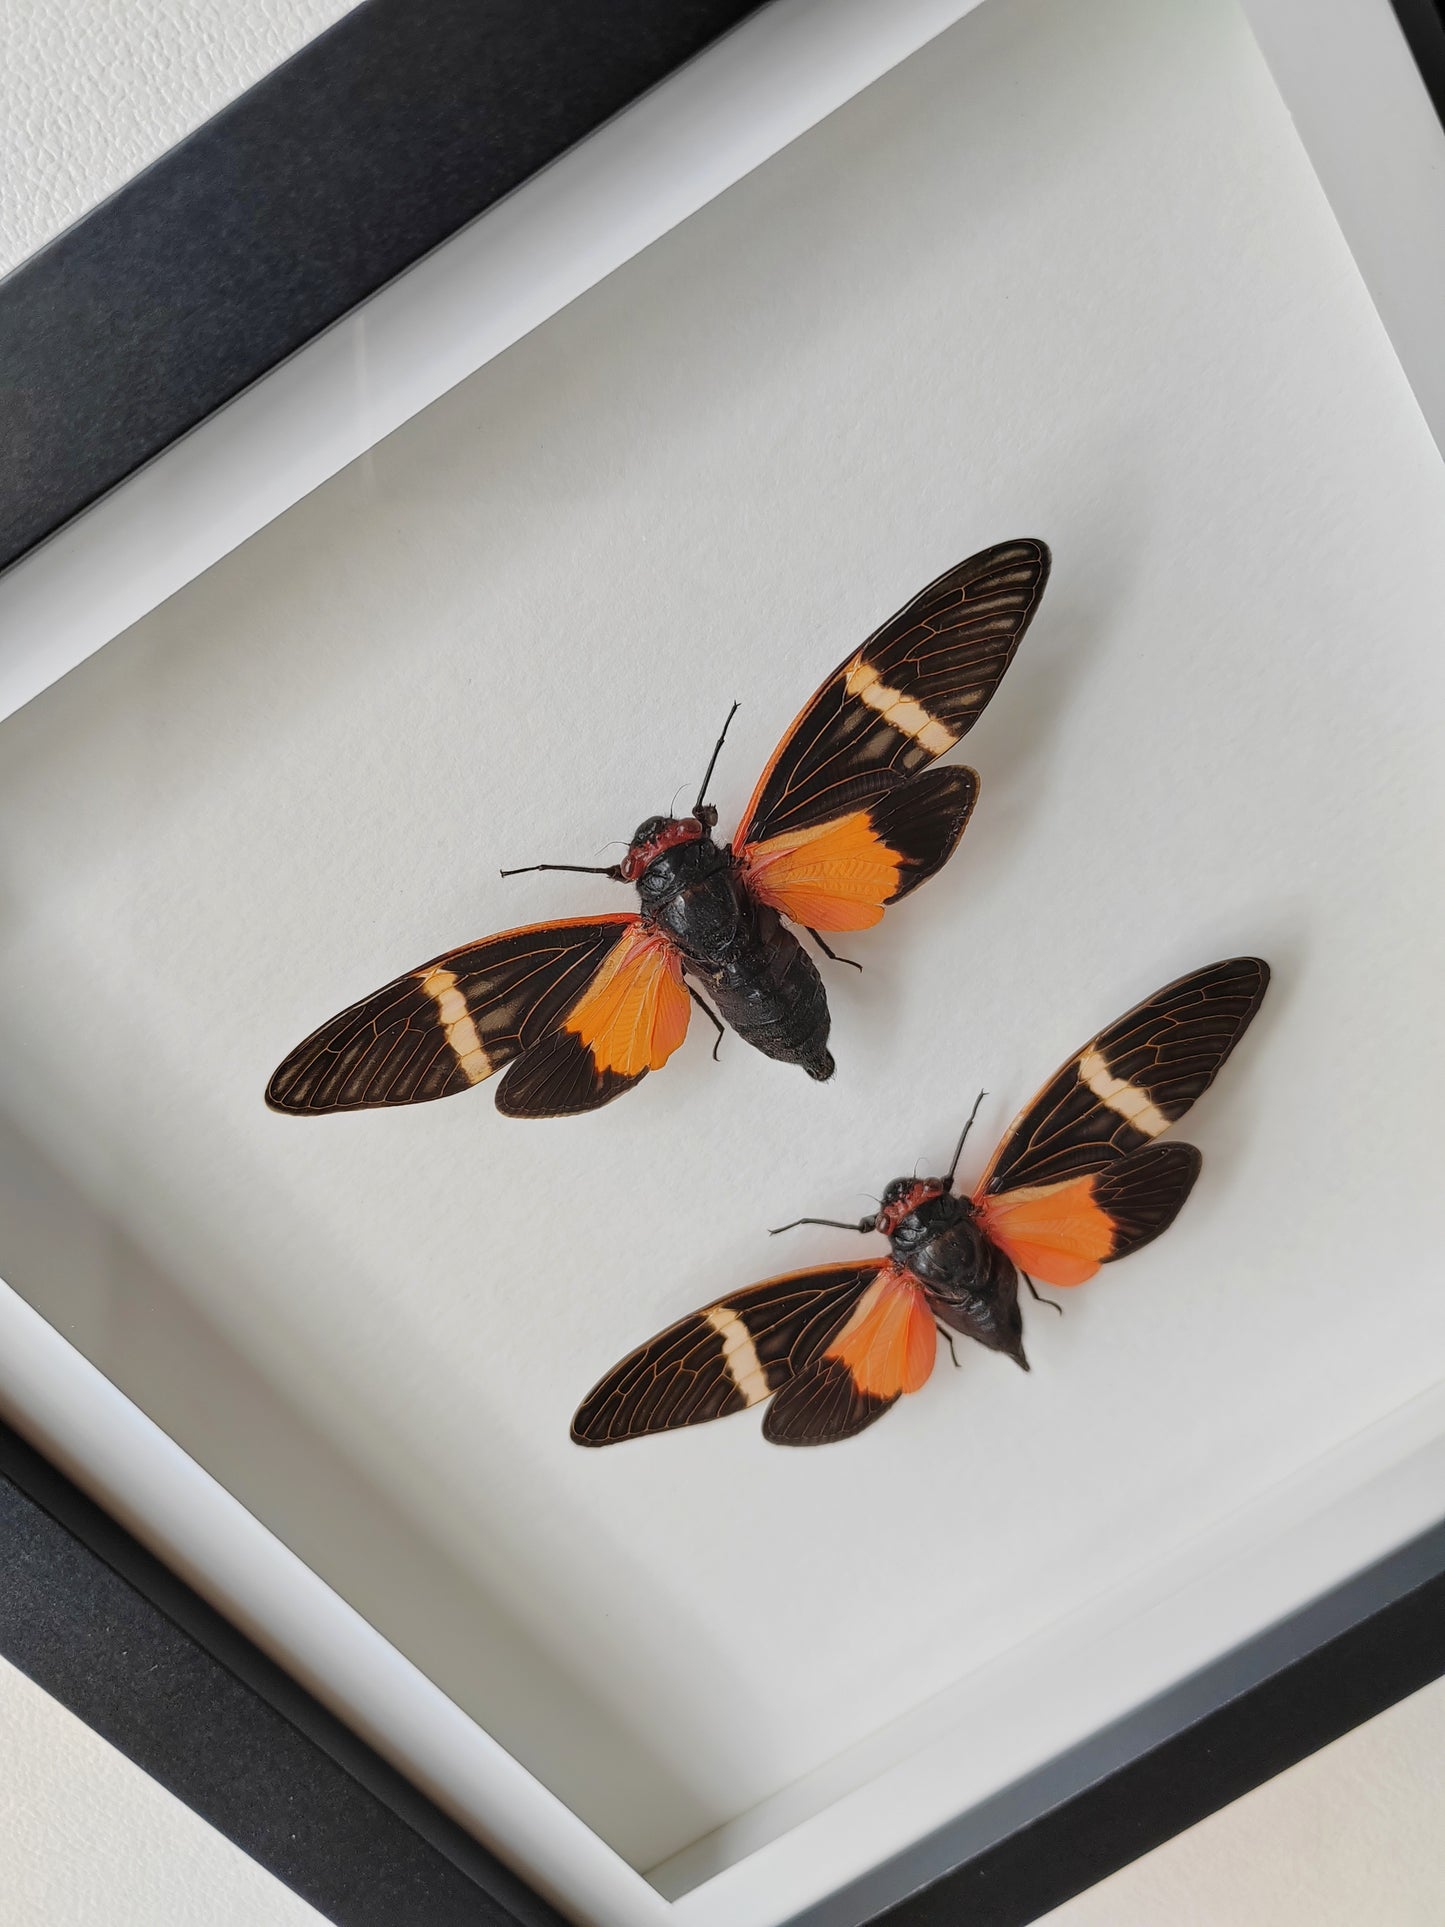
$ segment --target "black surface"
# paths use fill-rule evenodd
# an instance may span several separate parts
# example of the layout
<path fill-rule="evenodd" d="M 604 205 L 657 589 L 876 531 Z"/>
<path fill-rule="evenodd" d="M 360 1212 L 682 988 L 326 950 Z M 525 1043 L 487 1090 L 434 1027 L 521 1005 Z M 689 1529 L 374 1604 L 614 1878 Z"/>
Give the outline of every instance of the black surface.
<path fill-rule="evenodd" d="M 0 563 L 2 568 L 756 8 L 758 0 L 374 0 L 367 1 L 0 284 Z"/>
<path fill-rule="evenodd" d="M 10 1430 L 0 1424 L 0 1653 L 339 1927 L 559 1927 L 555 1913 Z"/>
<path fill-rule="evenodd" d="M 1438 115 L 1445 123 L 1445 0 L 1391 0 L 1392 6 Z"/>

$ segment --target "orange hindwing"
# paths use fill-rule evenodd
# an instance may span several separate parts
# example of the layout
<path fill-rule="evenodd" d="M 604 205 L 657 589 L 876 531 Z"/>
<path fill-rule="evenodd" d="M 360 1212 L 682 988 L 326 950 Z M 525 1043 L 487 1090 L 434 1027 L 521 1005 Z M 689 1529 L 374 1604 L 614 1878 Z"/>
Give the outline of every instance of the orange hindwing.
<path fill-rule="evenodd" d="M 921 1389 L 932 1371 L 936 1349 L 936 1331 L 933 1316 L 922 1288 L 897 1266 L 886 1263 L 876 1281 L 864 1294 L 848 1322 L 828 1346 L 824 1356 L 847 1367 L 858 1393 L 890 1401 Z"/>
<path fill-rule="evenodd" d="M 685 1039 L 691 1004 L 682 977 L 682 957 L 665 937 L 638 922 L 621 940 L 567 1018 L 563 1028 L 577 1037 L 591 1053 L 598 1071 L 633 1077 L 662 1066 Z"/>
<path fill-rule="evenodd" d="M 979 1223 L 984 1232 L 1022 1271 L 1041 1282 L 1062 1288 L 1086 1282 L 1114 1253 L 1114 1221 L 1096 1200 L 1096 1179 L 1090 1175 L 1078 1179 L 995 1194 L 980 1193 L 973 1199 Z"/>
<path fill-rule="evenodd" d="M 786 832 L 761 844 L 746 846 L 739 856 L 753 894 L 805 928 L 837 932 L 866 929 L 881 920 L 885 906 L 897 892 L 902 866 L 900 856 L 884 842 L 872 825 L 869 811 L 863 810 L 808 828 Z"/>

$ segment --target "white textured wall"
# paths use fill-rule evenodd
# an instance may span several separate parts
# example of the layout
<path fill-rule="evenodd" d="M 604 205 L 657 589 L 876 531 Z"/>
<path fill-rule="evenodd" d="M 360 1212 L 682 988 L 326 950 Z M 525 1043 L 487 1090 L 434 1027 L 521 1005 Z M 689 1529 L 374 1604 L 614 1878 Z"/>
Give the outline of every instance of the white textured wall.
<path fill-rule="evenodd" d="M 0 1927 L 321 1927 L 321 1916 L 222 1837 L 7 1662 L 0 1661 Z"/>
<path fill-rule="evenodd" d="M 1445 1781 L 1445 1682 L 1440 1682 L 1054 1913 L 1048 1927 L 1411 1927 L 1437 1927 L 1445 1916 L 1445 1831 L 1438 1822 Z M 8 270 L 348 9 L 353 0 L 0 0 L 0 271 Z M 320 1918 L 17 1672 L 0 1661 L 0 1927 L 301 1927 Z"/>
<path fill-rule="evenodd" d="M 1039 1927 L 1439 1927 L 1445 1918 L 1445 1680 L 1438 1681 L 1047 1916 Z"/>
<path fill-rule="evenodd" d="M 6 272 L 348 10 L 356 0 L 0 0 L 0 273 Z"/>

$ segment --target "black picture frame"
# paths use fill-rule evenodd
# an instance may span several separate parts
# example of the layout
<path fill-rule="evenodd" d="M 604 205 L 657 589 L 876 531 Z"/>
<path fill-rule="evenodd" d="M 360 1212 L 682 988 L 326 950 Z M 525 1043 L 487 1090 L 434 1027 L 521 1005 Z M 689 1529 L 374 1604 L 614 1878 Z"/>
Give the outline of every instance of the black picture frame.
<path fill-rule="evenodd" d="M 0 1653 L 338 1927 L 561 1927 L 561 1917 L 12 1430 L 0 1423 Z M 841 1899 L 874 1927 L 1022 1927 L 1445 1672 L 1445 1524 L 1438 1526 L 973 1813 L 799 1917 L 792 1927 L 830 1927 Z"/>
<path fill-rule="evenodd" d="M 394 1927 L 417 1920 L 441 1927 L 562 1927 L 562 1918 L 6 1425 L 0 1428 L 0 1653 L 338 1927 Z"/>
<path fill-rule="evenodd" d="M 200 422 L 750 14 L 758 0 L 362 0 L 362 4 L 8 276 L 0 288 L 0 566 L 3 570 Z"/>
<path fill-rule="evenodd" d="M 369 0 L 0 284 L 0 445 L 0 569 L 16 560 L 442 241 L 754 10 L 756 0 Z M 561 1917 L 9 1428 L 0 1425 L 0 1652 L 339 1927 L 449 1927 L 456 1922 L 552 1927 Z M 1441 1525 L 1105 1733 L 847 1890 L 856 1917 L 892 1927 L 1019 1927 L 1445 1672 L 1445 1525 Z M 1445 15 L 1441 0 L 1392 0 L 1434 105 L 1445 123 Z M 832 1901 L 801 1915 L 795 1927 L 829 1927 Z"/>

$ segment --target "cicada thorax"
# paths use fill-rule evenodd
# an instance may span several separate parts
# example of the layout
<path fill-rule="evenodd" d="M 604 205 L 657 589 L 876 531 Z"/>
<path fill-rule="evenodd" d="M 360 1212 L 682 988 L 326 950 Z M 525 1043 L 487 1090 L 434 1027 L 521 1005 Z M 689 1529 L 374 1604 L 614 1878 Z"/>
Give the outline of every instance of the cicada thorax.
<path fill-rule="evenodd" d="M 989 1240 L 978 1223 L 970 1200 L 950 1193 L 945 1179 L 929 1180 L 896 1180 L 885 1189 L 879 1227 L 888 1233 L 894 1260 L 923 1286 L 935 1315 L 944 1324 L 990 1349 L 1005 1352 L 1027 1370 L 1018 1297 L 1018 1273 L 1010 1258 Z"/>
<path fill-rule="evenodd" d="M 642 857 L 635 870 L 624 862 L 624 875 L 635 881 L 643 914 L 666 934 L 685 958 L 711 955 L 735 942 L 746 905 L 745 893 L 740 889 L 727 851 L 719 847 L 700 823 L 684 821 L 675 825 L 665 819 L 652 819 L 640 826 L 628 856 Z M 690 828 L 693 834 L 683 837 L 677 832 Z"/>
<path fill-rule="evenodd" d="M 683 959 L 686 972 L 706 991 L 723 1019 L 745 1041 L 774 1060 L 797 1064 L 817 1080 L 831 1076 L 835 1065 L 827 1048 L 830 1019 L 825 990 L 815 963 L 773 908 L 756 900 L 729 851 L 717 846 L 701 825 L 692 824 L 695 834 L 679 837 L 665 820 L 655 820 L 639 828 L 655 851 L 636 881 L 644 916 L 666 935 Z"/>

